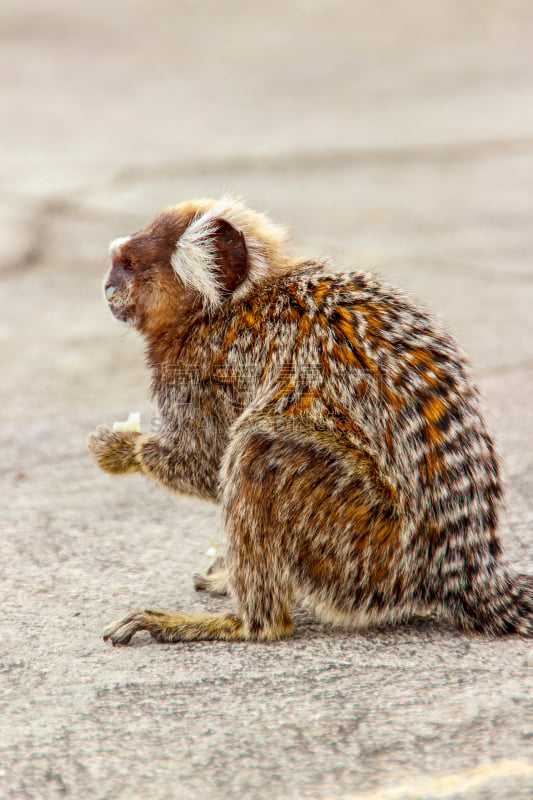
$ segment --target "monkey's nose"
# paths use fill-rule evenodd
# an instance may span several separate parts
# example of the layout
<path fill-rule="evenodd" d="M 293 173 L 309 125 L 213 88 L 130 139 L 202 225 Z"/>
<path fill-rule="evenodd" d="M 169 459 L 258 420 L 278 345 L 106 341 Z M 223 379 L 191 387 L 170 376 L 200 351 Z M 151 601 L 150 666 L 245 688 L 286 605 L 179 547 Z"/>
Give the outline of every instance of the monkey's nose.
<path fill-rule="evenodd" d="M 106 298 L 108 301 L 112 301 L 117 291 L 117 287 L 113 285 L 110 284 L 105 287 L 105 294 Z"/>

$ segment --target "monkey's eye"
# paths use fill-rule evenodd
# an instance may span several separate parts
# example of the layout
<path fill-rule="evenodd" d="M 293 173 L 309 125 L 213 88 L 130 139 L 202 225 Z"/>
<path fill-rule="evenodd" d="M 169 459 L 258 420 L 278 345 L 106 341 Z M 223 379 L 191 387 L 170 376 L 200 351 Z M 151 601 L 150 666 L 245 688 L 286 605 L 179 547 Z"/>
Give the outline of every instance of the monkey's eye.
<path fill-rule="evenodd" d="M 123 269 L 129 272 L 133 272 L 137 270 L 137 266 L 136 262 L 134 262 L 127 260 L 129 261 L 125 261 L 123 265 Z"/>

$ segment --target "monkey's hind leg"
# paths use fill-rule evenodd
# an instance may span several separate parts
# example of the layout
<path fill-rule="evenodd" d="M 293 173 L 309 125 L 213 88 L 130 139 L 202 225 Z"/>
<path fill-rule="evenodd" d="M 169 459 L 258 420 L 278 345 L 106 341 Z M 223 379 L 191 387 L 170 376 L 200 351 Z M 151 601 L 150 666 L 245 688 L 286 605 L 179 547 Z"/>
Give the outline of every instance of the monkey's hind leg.
<path fill-rule="evenodd" d="M 113 645 L 127 645 L 137 632 L 147 630 L 157 642 L 170 643 L 181 641 L 208 640 L 239 641 L 277 640 L 293 634 L 293 626 L 288 609 L 289 594 L 286 586 L 277 586 L 275 578 L 279 573 L 279 568 L 267 555 L 253 563 L 247 563 L 247 554 L 242 541 L 236 541 L 234 547 L 235 574 L 234 581 L 239 614 L 192 614 L 170 613 L 159 610 L 149 610 L 133 612 L 123 619 L 112 623 L 104 633 L 104 641 L 110 640 Z M 198 576 L 206 581 L 211 591 L 218 586 L 226 592 L 229 579 L 227 569 L 213 571 L 212 575 Z M 246 536 L 246 529 L 241 526 L 239 532 Z"/>
<path fill-rule="evenodd" d="M 127 645 L 137 632 L 147 630 L 156 641 L 163 643 L 200 640 L 244 641 L 277 640 L 293 634 L 293 626 L 288 609 L 288 587 L 276 586 L 275 576 L 279 573 L 277 567 L 267 555 L 256 563 L 247 563 L 246 549 L 242 549 L 242 542 L 235 542 L 234 557 L 236 572 L 234 579 L 236 598 L 240 614 L 192 614 L 170 613 L 159 610 L 136 611 L 124 618 L 111 624 L 104 633 L 104 641 L 110 640 L 113 645 Z M 195 580 L 196 588 L 207 588 L 213 593 L 213 587 L 223 589 L 226 594 L 229 579 L 228 570 L 224 569 L 205 576 L 199 576 L 206 584 L 199 586 Z M 240 534 L 247 532 L 240 527 Z"/>
<path fill-rule="evenodd" d="M 292 633 L 293 627 L 290 618 L 286 615 L 274 625 L 249 626 L 240 615 L 224 614 L 192 614 L 170 613 L 164 611 L 151 609 L 132 613 L 126 617 L 111 624 L 104 632 L 104 641 L 110 640 L 113 645 L 127 645 L 135 634 L 140 631 L 148 631 L 155 640 L 161 643 L 174 643 L 180 641 L 215 640 L 230 641 L 250 641 L 279 639 Z"/>
<path fill-rule="evenodd" d="M 264 553 L 258 551 L 251 560 L 248 548 L 250 532 L 246 505 L 241 500 L 227 515 L 233 536 L 232 581 L 239 614 L 192 614 L 170 613 L 159 610 L 136 611 L 109 626 L 104 633 L 104 641 L 110 640 L 113 645 L 127 645 L 137 632 L 147 630 L 156 641 L 163 643 L 200 640 L 244 641 L 273 641 L 292 635 L 293 627 L 289 612 L 290 593 L 288 580 L 278 581 L 284 565 L 277 563 L 283 552 L 275 548 Z M 195 588 L 227 594 L 230 576 L 223 559 L 219 556 L 206 575 L 194 575 Z"/>
<path fill-rule="evenodd" d="M 243 622 L 240 617 L 228 614 L 190 614 L 170 613 L 159 610 L 147 610 L 132 613 L 123 619 L 111 624 L 104 633 L 104 641 L 110 640 L 113 645 L 127 645 L 136 632 L 147 630 L 157 642 L 170 643 L 181 641 L 206 640 L 217 640 L 233 641 L 251 638 L 245 634 Z"/>

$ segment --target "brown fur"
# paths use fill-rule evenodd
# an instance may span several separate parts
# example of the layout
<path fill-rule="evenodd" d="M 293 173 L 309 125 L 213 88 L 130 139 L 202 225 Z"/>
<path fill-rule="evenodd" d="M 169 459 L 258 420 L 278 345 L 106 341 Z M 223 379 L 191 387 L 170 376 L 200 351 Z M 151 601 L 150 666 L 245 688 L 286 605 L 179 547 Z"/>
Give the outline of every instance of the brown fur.
<path fill-rule="evenodd" d="M 300 262 L 286 253 L 283 234 L 264 218 L 234 201 L 193 201 L 162 211 L 141 231 L 112 246 L 112 266 L 105 282 L 111 312 L 143 334 L 163 428 L 158 434 L 114 433 L 102 427 L 88 437 L 91 458 L 111 475 L 140 471 L 170 489 L 219 502 L 228 548 L 207 574 L 194 576 L 195 588 L 232 596 L 234 615 L 185 615 L 154 611 L 136 612 L 105 631 L 114 644 L 127 644 L 137 630 L 148 630 L 157 641 L 204 639 L 274 640 L 292 633 L 291 607 L 303 599 L 324 619 L 360 626 L 404 620 L 417 611 L 436 611 L 470 632 L 533 634 L 533 579 L 515 575 L 504 558 L 496 532 L 501 493 L 498 462 L 465 361 L 454 341 L 418 304 L 369 274 L 331 272 L 326 262 Z"/>

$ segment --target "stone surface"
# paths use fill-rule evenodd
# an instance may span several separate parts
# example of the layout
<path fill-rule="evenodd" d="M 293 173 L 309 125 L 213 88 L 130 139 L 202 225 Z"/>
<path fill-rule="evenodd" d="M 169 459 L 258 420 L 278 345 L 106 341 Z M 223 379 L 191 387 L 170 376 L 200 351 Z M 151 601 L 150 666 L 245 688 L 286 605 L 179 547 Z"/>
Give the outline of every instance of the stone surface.
<path fill-rule="evenodd" d="M 302 253 L 334 256 L 338 264 L 379 270 L 438 310 L 469 351 L 506 464 L 509 498 L 501 534 L 512 560 L 533 572 L 533 409 L 533 224 L 533 9 L 529 0 L 438 0 L 429 4 L 418 0 L 274 0 L 267 4 L 237 0 L 69 3 L 65 0 L 4 0 L 0 8 L 0 212 L 5 223 L 0 231 L 1 492 L 0 590 L 0 796 L 8 798 L 83 798 L 87 800 L 194 798 L 304 798 L 354 800 L 459 798 L 511 800 L 533 797 L 532 642 L 472 639 L 427 619 L 409 626 L 354 635 L 320 626 L 299 610 L 296 638 L 274 645 L 207 643 L 158 647 L 141 635 L 126 649 L 112 649 L 99 638 L 103 626 L 132 607 L 224 608 L 224 602 L 194 594 L 190 574 L 210 562 L 206 551 L 222 541 L 215 506 L 170 496 L 136 476 L 117 481 L 97 473 L 85 454 L 85 434 L 140 408 L 145 429 L 154 424 L 140 342 L 110 319 L 99 292 L 110 239 L 133 230 L 163 205 L 193 196 L 236 192 L 290 227 Z"/>

